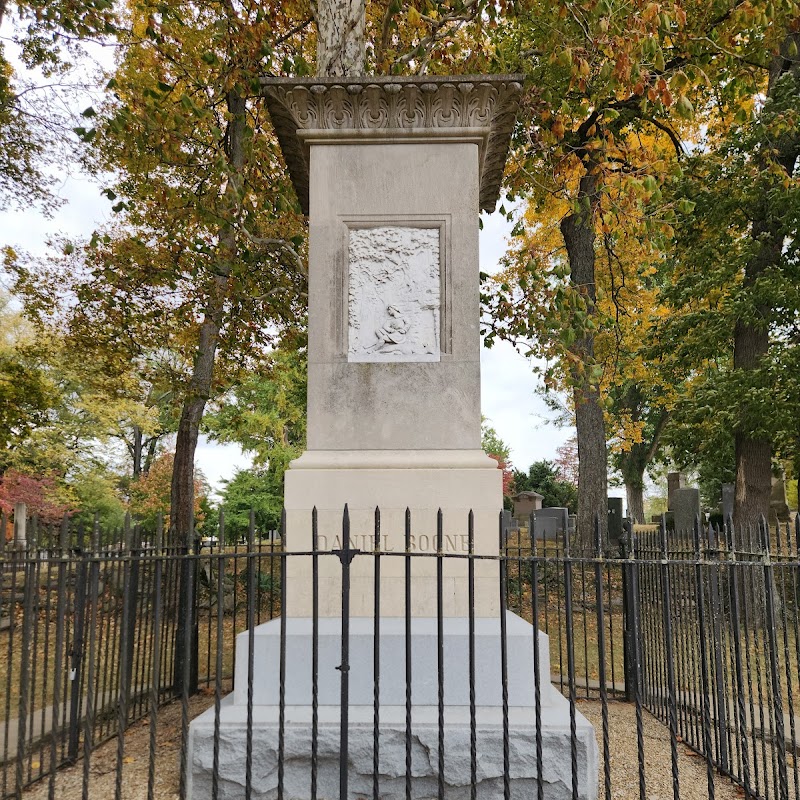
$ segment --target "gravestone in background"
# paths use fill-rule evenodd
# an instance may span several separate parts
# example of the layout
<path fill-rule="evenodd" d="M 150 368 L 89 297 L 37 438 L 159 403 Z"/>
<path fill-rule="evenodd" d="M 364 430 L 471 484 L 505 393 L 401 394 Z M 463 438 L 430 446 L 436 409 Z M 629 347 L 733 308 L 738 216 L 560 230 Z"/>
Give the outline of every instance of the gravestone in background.
<path fill-rule="evenodd" d="M 609 544 L 618 544 L 622 536 L 623 530 L 623 499 L 618 497 L 609 497 L 607 501 L 608 503 L 608 522 L 607 527 Z"/>
<path fill-rule="evenodd" d="M 667 506 L 668 510 L 673 510 L 674 496 L 675 492 L 685 487 L 685 478 L 682 472 L 671 472 L 667 474 Z"/>
<path fill-rule="evenodd" d="M 540 509 L 534 512 L 534 531 L 537 539 L 549 541 L 558 541 L 563 542 L 565 529 L 570 531 L 569 513 L 568 509 L 560 507 L 550 507 Z"/>
<path fill-rule="evenodd" d="M 777 477 L 773 476 L 771 480 L 770 519 L 770 524 L 774 526 L 775 524 L 788 522 L 790 518 L 790 511 L 787 500 L 785 481 L 783 474 Z"/>
<path fill-rule="evenodd" d="M 411 551 L 432 553 L 436 548 L 437 509 L 442 509 L 444 552 L 466 553 L 469 510 L 474 511 L 475 553 L 497 557 L 502 471 L 481 449 L 478 211 L 494 209 L 521 90 L 520 76 L 264 79 L 264 95 L 302 208 L 309 216 L 308 448 L 285 474 L 286 549 L 303 554 L 312 549 L 312 507 L 319 511 L 319 549 L 326 553 L 341 548 L 342 510 L 348 504 L 351 547 L 373 552 L 375 507 L 381 509 L 380 551 L 403 552 L 406 507 L 411 512 Z M 310 798 L 312 670 L 312 557 L 288 555 L 285 591 L 286 727 L 284 760 L 287 798 Z M 438 774 L 437 558 L 414 558 L 410 606 L 413 725 L 412 797 L 435 797 Z M 405 559 L 385 557 L 380 576 L 380 795 L 405 796 Z M 476 703 L 478 707 L 479 797 L 503 796 L 502 676 L 498 561 L 475 561 Z M 447 797 L 469 797 L 468 583 L 466 558 L 443 561 L 443 638 L 445 722 L 445 790 Z M 358 555 L 351 563 L 349 688 L 349 797 L 372 796 L 374 715 L 374 558 Z M 342 641 L 340 560 L 331 554 L 319 557 L 318 706 L 319 710 L 318 798 L 339 798 L 339 735 Z M 538 633 L 520 617 L 506 613 L 512 793 L 536 795 L 533 642 Z M 254 737 L 254 797 L 275 797 L 278 757 L 280 619 L 255 628 Z M 538 632 L 542 666 L 541 689 L 546 799 L 571 797 L 570 725 L 568 701 L 549 684 L 548 637 Z M 225 799 L 244 798 L 248 635 L 238 636 L 235 687 L 221 713 L 220 779 Z M 188 773 L 192 800 L 210 796 L 215 718 L 212 710 L 192 721 Z M 597 751 L 592 725 L 577 713 L 578 797 L 595 798 L 597 789 Z"/>
<path fill-rule="evenodd" d="M 735 484 L 731 483 L 722 484 L 722 513 L 725 524 L 733 517 L 735 496 Z"/>
<path fill-rule="evenodd" d="M 512 498 L 513 502 L 513 514 L 516 520 L 522 525 L 527 527 L 530 523 L 530 514 L 542 508 L 543 495 L 533 491 L 524 491 L 517 494 Z"/>
<path fill-rule="evenodd" d="M 672 509 L 674 520 L 674 527 L 675 531 L 681 534 L 690 533 L 694 530 L 695 521 L 701 510 L 700 495 L 699 489 L 690 487 L 674 490 L 672 497 Z"/>

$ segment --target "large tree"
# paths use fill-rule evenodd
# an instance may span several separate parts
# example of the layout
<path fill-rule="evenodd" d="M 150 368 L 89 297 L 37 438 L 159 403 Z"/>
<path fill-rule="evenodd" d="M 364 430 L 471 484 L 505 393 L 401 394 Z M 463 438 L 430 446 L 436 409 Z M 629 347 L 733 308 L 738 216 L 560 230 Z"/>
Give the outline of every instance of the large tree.
<path fill-rule="evenodd" d="M 773 457 L 786 455 L 796 444 L 797 385 L 791 365 L 797 361 L 798 279 L 798 225 L 800 204 L 795 175 L 800 154 L 800 65 L 797 54 L 797 33 L 792 33 L 779 42 L 775 53 L 765 48 L 753 65 L 761 67 L 763 100 L 735 110 L 710 129 L 706 146 L 693 158 L 685 178 L 677 186 L 690 210 L 680 220 L 674 257 L 665 264 L 671 283 L 668 295 L 674 313 L 663 320 L 661 336 L 672 357 L 684 360 L 692 369 L 691 394 L 685 405 L 678 408 L 679 427 L 674 434 L 677 457 L 702 460 L 705 471 L 721 475 L 735 471 L 736 490 L 734 516 L 738 526 L 756 528 L 760 515 L 769 513 Z M 727 456 L 729 464 L 718 463 L 721 455 Z"/>
<path fill-rule="evenodd" d="M 512 184 L 540 213 L 559 203 L 563 207 L 558 219 L 559 247 L 551 250 L 569 283 L 547 284 L 559 322 L 549 315 L 551 336 L 561 340 L 563 371 L 568 377 L 574 406 L 580 463 L 578 530 L 589 536 L 593 514 L 604 509 L 606 494 L 607 442 L 600 385 L 602 366 L 598 361 L 596 334 L 603 321 L 598 305 L 598 255 L 627 208 L 615 198 L 635 195 L 642 214 L 671 171 L 671 160 L 663 157 L 663 140 L 671 143 L 678 158 L 683 158 L 682 127 L 693 116 L 693 105 L 701 108 L 714 93 L 736 98 L 753 92 L 750 59 L 796 11 L 795 4 L 740 3 L 736 0 L 656 3 L 642 0 L 624 6 L 592 0 L 529 1 L 515 7 L 516 16 L 498 30 L 498 59 L 505 69 L 521 69 L 533 77 L 519 159 L 515 160 Z M 506 280 L 495 309 L 510 322 L 511 332 L 541 328 L 539 308 L 523 309 L 512 300 Z M 653 216 L 646 236 L 669 235 L 668 220 Z M 523 294 L 545 270 L 540 264 L 524 274 Z"/>

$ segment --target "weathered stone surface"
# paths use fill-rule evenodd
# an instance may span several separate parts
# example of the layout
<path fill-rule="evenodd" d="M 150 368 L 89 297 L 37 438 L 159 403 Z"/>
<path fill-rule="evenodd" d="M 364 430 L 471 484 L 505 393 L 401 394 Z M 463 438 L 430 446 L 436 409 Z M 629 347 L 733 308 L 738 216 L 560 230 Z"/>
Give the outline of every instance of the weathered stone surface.
<path fill-rule="evenodd" d="M 537 539 L 554 540 L 557 538 L 563 542 L 563 536 L 566 528 L 570 527 L 568 508 L 548 507 L 533 512 L 534 520 L 534 532 Z"/>
<path fill-rule="evenodd" d="M 674 504 L 673 496 L 675 492 L 685 487 L 685 475 L 681 472 L 671 472 L 667 474 L 667 508 L 672 511 L 674 507 Z"/>
<path fill-rule="evenodd" d="M 608 497 L 608 527 L 607 525 L 609 543 L 615 544 L 619 542 L 622 536 L 623 528 L 623 503 L 622 498 L 616 497 Z"/>
<path fill-rule="evenodd" d="M 732 519 L 734 511 L 735 493 L 735 484 L 731 483 L 722 484 L 722 500 L 721 505 L 723 517 L 725 523 Z"/>
<path fill-rule="evenodd" d="M 506 612 L 508 658 L 506 663 L 508 692 L 515 706 L 534 707 L 534 690 L 533 627 L 512 612 Z M 502 702 L 500 619 L 478 619 L 475 624 L 475 701 L 478 706 L 500 706 Z M 412 698 L 415 705 L 432 706 L 438 703 L 437 654 L 437 619 L 413 617 L 411 621 Z M 464 707 L 469 705 L 469 629 L 467 618 L 447 618 L 443 620 L 444 698 L 447 706 Z M 380 703 L 386 707 L 405 703 L 405 619 L 387 616 L 380 620 Z M 290 705 L 310 704 L 312 700 L 312 668 L 307 655 L 312 652 L 312 619 L 289 618 L 285 630 L 286 663 L 294 666 L 287 671 L 284 699 Z M 350 620 L 350 702 L 355 706 L 372 704 L 374 683 L 373 660 L 374 650 L 373 619 L 361 617 Z M 254 663 L 257 671 L 253 692 L 253 702 L 257 705 L 277 705 L 279 701 L 278 683 L 274 678 L 279 674 L 280 620 L 273 620 L 257 627 L 254 633 Z M 340 696 L 341 620 L 320 618 L 318 622 L 318 701 L 320 705 L 338 705 Z M 562 698 L 550 683 L 549 638 L 542 632 L 538 632 L 539 657 L 541 666 L 541 703 L 546 706 L 557 705 Z M 236 648 L 237 677 L 234 701 L 239 707 L 247 704 L 247 679 L 240 665 L 247 665 L 249 641 L 248 632 L 237 635 Z"/>
<path fill-rule="evenodd" d="M 557 713 L 545 708 L 542 714 L 542 776 L 545 799 L 572 798 L 570 735 L 565 698 Z M 287 707 L 284 737 L 284 797 L 288 800 L 307 800 L 311 795 L 311 709 Z M 414 710 L 411 738 L 411 796 L 417 800 L 435 800 L 438 795 L 438 708 L 418 707 Z M 381 708 L 378 781 L 380 797 L 389 800 L 405 798 L 406 750 L 405 708 L 394 706 Z M 537 796 L 536 724 L 533 709 L 509 709 L 509 753 L 511 797 L 520 799 Z M 246 710 L 228 705 L 222 711 L 223 726 L 219 741 L 219 800 L 243 800 L 245 792 Z M 477 796 L 481 798 L 503 798 L 503 720 L 499 709 L 478 708 L 476 715 L 477 761 Z M 267 800 L 277 797 L 279 744 L 277 710 L 254 707 L 252 797 Z M 447 708 L 445 718 L 444 781 L 447 800 L 467 800 L 470 796 L 470 729 L 468 708 L 456 713 Z M 348 761 L 348 798 L 372 797 L 373 787 L 373 707 L 355 706 L 350 709 Z M 338 708 L 320 707 L 318 728 L 317 795 L 320 800 L 339 800 L 339 737 Z M 214 759 L 213 709 L 194 721 L 190 736 L 190 797 L 211 797 L 211 775 Z M 579 797 L 591 800 L 597 797 L 597 751 L 593 729 L 578 711 L 576 719 L 576 746 Z"/>
<path fill-rule="evenodd" d="M 701 510 L 700 495 L 699 489 L 690 487 L 675 490 L 673 494 L 672 505 L 672 510 L 674 517 L 674 529 L 681 534 L 693 531 L 696 519 Z"/>

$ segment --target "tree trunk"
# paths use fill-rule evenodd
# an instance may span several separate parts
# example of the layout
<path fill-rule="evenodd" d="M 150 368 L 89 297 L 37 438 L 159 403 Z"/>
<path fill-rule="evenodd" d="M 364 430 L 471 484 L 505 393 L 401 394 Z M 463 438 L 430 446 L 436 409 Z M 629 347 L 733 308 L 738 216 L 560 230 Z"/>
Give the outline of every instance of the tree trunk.
<path fill-rule="evenodd" d="M 617 464 L 625 483 L 629 517 L 635 522 L 645 523 L 644 500 L 645 473 L 658 450 L 662 434 L 669 418 L 669 412 L 663 409 L 654 424 L 650 423 L 645 425 L 645 430 L 649 431 L 649 440 L 634 443 L 629 450 L 619 455 Z M 634 387 L 629 397 L 633 402 L 629 403 L 633 419 L 638 422 L 641 418 L 641 399 Z"/>
<path fill-rule="evenodd" d="M 579 468 L 578 489 L 577 538 L 581 546 L 592 546 L 594 517 L 598 513 L 603 523 L 607 518 L 607 451 L 604 420 L 598 389 L 589 379 L 585 370 L 573 369 L 575 417 L 576 421 Z M 598 176 L 594 171 L 593 165 L 589 164 L 580 182 L 578 200 L 579 210 L 563 219 L 560 227 L 567 250 L 572 283 L 586 299 L 589 316 L 593 313 L 596 296 L 595 274 L 594 217 L 599 200 Z M 591 365 L 594 358 L 594 339 L 591 333 L 576 341 L 572 349 L 582 365 Z"/>
<path fill-rule="evenodd" d="M 142 466 L 142 473 L 145 475 L 149 474 L 150 469 L 155 459 L 158 443 L 162 435 L 154 435 L 147 440 L 147 451 Z"/>
<path fill-rule="evenodd" d="M 752 237 L 757 247 L 745 269 L 743 289 L 752 291 L 761 275 L 769 269 L 780 265 L 786 232 L 784 219 L 771 208 L 770 187 L 775 178 L 769 176 L 776 165 L 782 169 L 787 179 L 793 176 L 800 148 L 800 138 L 795 131 L 777 140 L 769 154 L 760 158 L 765 184 L 753 217 Z M 761 515 L 768 519 L 771 493 L 771 441 L 763 436 L 755 436 L 746 429 L 735 431 L 736 481 L 734 507 L 734 523 L 743 541 L 750 546 L 758 544 L 758 523 Z M 767 304 L 756 305 L 750 319 L 737 321 L 734 333 L 734 370 L 754 370 L 760 367 L 769 349 L 769 326 L 773 311 Z M 773 61 L 767 93 L 771 98 L 777 81 L 787 72 L 794 72 L 796 82 L 800 80 L 800 64 L 795 60 L 779 55 Z M 800 34 L 790 34 L 783 45 L 785 51 L 800 41 Z"/>
<path fill-rule="evenodd" d="M 735 455 L 736 467 L 734 513 L 734 522 L 743 543 L 750 547 L 758 544 L 758 523 L 761 515 L 768 519 L 771 491 L 771 443 L 769 439 L 753 436 L 747 430 L 735 432 Z M 756 369 L 769 348 L 769 337 L 766 327 L 740 322 L 736 325 L 734 340 L 734 369 L 749 370 Z M 745 277 L 746 282 L 754 278 L 756 274 L 748 267 Z"/>
<path fill-rule="evenodd" d="M 201 420 L 212 389 L 216 351 L 224 315 L 231 263 L 236 256 L 235 232 L 231 225 L 223 222 L 220 230 L 215 275 L 199 332 L 191 378 L 180 416 L 171 484 L 170 524 L 175 544 L 185 553 L 191 552 L 194 542 L 194 461 Z M 196 585 L 195 563 L 185 559 L 181 563 L 173 681 L 176 695 L 186 688 L 186 670 L 189 676 L 187 692 L 196 694 L 198 669 L 197 652 L 197 630 L 192 599 Z M 226 191 L 231 219 L 241 200 L 242 172 L 244 162 L 244 139 L 246 131 L 245 100 L 235 89 L 228 93 L 227 104 L 230 117 L 225 144 L 229 167 L 229 173 Z"/>
<path fill-rule="evenodd" d="M 222 325 L 227 294 L 230 265 L 236 257 L 236 245 L 235 232 L 229 224 L 223 222 L 220 229 L 216 273 L 199 332 L 192 373 L 179 421 L 171 486 L 171 526 L 177 546 L 190 547 L 192 540 L 194 498 L 194 460 L 200 425 L 206 404 L 211 394 L 217 345 Z M 226 191 L 231 217 L 241 200 L 241 175 L 244 163 L 244 139 L 246 130 L 245 101 L 235 89 L 228 92 L 227 105 L 231 117 L 225 139 L 225 146 L 230 172 Z"/>
<path fill-rule="evenodd" d="M 312 3 L 312 9 L 317 27 L 317 76 L 359 76 L 364 74 L 365 52 L 365 0 L 319 0 Z"/>
<path fill-rule="evenodd" d="M 626 482 L 627 515 L 633 522 L 644 523 L 644 482 L 643 479 L 639 481 Z"/>
<path fill-rule="evenodd" d="M 143 434 L 140 426 L 135 425 L 133 431 L 133 444 L 131 449 L 133 464 L 132 474 L 134 479 L 137 479 L 142 473 L 142 446 Z"/>

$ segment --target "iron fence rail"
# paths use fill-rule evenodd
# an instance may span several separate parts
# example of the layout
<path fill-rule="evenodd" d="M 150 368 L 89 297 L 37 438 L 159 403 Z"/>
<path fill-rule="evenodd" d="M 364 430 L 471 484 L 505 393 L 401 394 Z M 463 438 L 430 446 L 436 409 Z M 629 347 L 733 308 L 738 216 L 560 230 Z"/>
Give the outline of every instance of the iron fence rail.
<path fill-rule="evenodd" d="M 340 568 L 342 621 L 338 797 L 350 797 L 350 576 L 353 563 L 371 563 L 372 586 L 371 630 L 374 644 L 380 641 L 387 614 L 382 581 L 399 559 L 403 584 L 403 795 L 413 797 L 415 709 L 411 615 L 414 578 L 434 559 L 436 639 L 436 738 L 431 757 L 437 797 L 450 796 L 447 733 L 443 576 L 451 563 L 463 564 L 468 625 L 467 684 L 469 798 L 480 797 L 482 735 L 477 708 L 476 568 L 482 561 L 496 564 L 500 615 L 501 769 L 497 793 L 516 797 L 519 749 L 513 740 L 509 691 L 506 609 L 550 636 L 550 664 L 543 663 L 538 636 L 531 636 L 534 702 L 530 717 L 536 798 L 546 797 L 541 676 L 549 677 L 567 700 L 569 711 L 569 795 L 579 797 L 582 752 L 577 728 L 578 710 L 596 708 L 600 797 L 648 797 L 649 781 L 679 799 L 687 780 L 699 780 L 686 766 L 685 746 L 704 758 L 704 792 L 712 799 L 735 783 L 747 798 L 800 799 L 797 705 L 800 700 L 800 523 L 739 534 L 730 526 L 669 532 L 663 522 L 657 531 L 637 534 L 629 527 L 621 542 L 610 542 L 599 520 L 586 540 L 539 539 L 532 519 L 528 531 L 509 531 L 499 516 L 499 556 L 476 555 L 473 514 L 465 520 L 467 552 L 444 552 L 441 512 L 430 552 L 412 551 L 411 513 L 406 512 L 404 551 L 361 550 L 351 545 L 349 514 L 344 510 L 340 548 L 320 551 L 317 514 L 309 519 L 311 550 L 289 553 L 273 536 L 261 541 L 251 516 L 248 541 L 224 546 L 224 518 L 220 516 L 218 546 L 178 548 L 160 528 L 148 532 L 129 522 L 119 531 L 87 530 L 66 520 L 58 525 L 28 524 L 29 537 L 24 550 L 0 540 L 0 637 L 1 789 L 2 797 L 21 797 L 26 788 L 45 780 L 49 797 L 55 797 L 62 767 L 77 764 L 81 797 L 93 796 L 91 762 L 100 747 L 116 737 L 112 796 L 125 797 L 124 775 L 133 722 L 147 719 L 147 800 L 158 798 L 158 742 L 168 704 L 180 706 L 178 793 L 187 796 L 189 726 L 198 692 L 208 697 L 214 720 L 210 797 L 227 797 L 220 777 L 223 697 L 233 688 L 238 636 L 246 631 L 246 698 L 243 797 L 261 797 L 254 775 L 255 629 L 262 622 L 278 618 L 277 797 L 284 796 L 286 777 L 287 563 L 302 558 L 311 562 L 311 706 L 309 752 L 309 797 L 325 797 L 319 773 L 325 766 L 320 749 L 320 568 L 335 559 Z M 372 648 L 372 797 L 384 797 L 382 675 L 387 667 L 377 644 Z M 624 733 L 636 786 L 621 795 L 614 754 L 619 748 L 611 718 L 618 702 L 631 703 L 633 725 Z M 655 779 L 648 755 L 648 714 L 663 723 L 667 772 Z M 373 543 L 381 547 L 381 513 L 375 509 Z"/>

